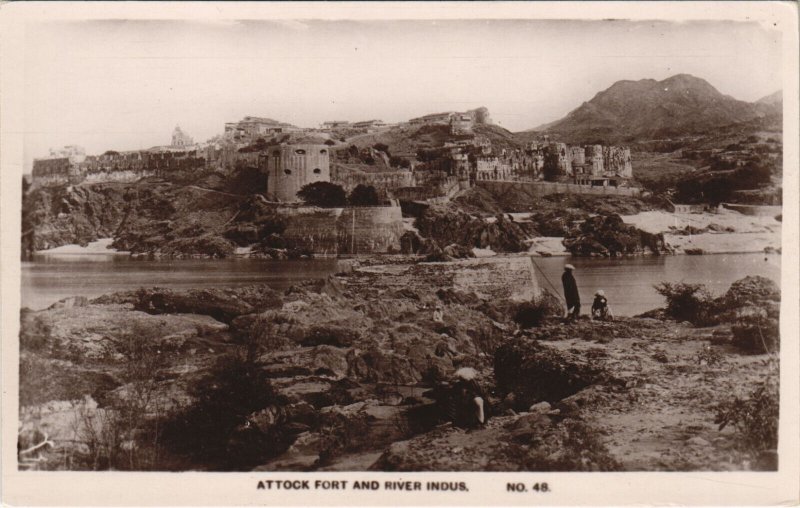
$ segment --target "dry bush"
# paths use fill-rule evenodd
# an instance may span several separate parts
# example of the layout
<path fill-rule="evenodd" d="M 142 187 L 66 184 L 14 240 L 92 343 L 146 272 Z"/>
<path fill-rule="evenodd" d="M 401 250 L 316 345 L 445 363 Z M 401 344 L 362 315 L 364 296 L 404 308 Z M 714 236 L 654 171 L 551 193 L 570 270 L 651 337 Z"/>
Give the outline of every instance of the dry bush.
<path fill-rule="evenodd" d="M 109 339 L 108 349 L 122 366 L 118 376 L 123 385 L 116 392 L 110 407 L 102 409 L 93 409 L 84 405 L 79 408 L 73 427 L 77 439 L 86 445 L 87 451 L 78 467 L 93 470 L 150 470 L 158 467 L 160 451 L 158 421 L 163 416 L 161 403 L 157 395 L 159 376 L 167 363 L 159 348 L 160 327 L 137 323 L 130 332 Z"/>
<path fill-rule="evenodd" d="M 779 401 L 779 378 L 777 368 L 771 368 L 765 379 L 755 387 L 747 397 L 734 397 L 718 406 L 715 423 L 719 424 L 719 431 L 730 425 L 734 426 L 740 438 L 739 442 L 741 447 L 754 454 L 767 450 L 777 449 L 778 441 Z"/>
<path fill-rule="evenodd" d="M 563 472 L 586 471 L 619 471 L 623 468 L 620 463 L 612 457 L 606 447 L 597 436 L 597 430 L 591 428 L 579 420 L 566 419 L 553 429 L 542 434 L 533 436 L 528 449 L 514 447 L 509 450 L 521 470 L 534 471 L 559 471 Z"/>
<path fill-rule="evenodd" d="M 769 317 L 765 309 L 747 308 L 739 310 L 734 324 L 731 328 L 733 336 L 733 344 L 749 352 L 758 354 L 775 353 L 780 350 L 780 332 L 778 319 Z"/>
<path fill-rule="evenodd" d="M 248 424 L 248 418 L 251 414 L 271 406 L 284 406 L 287 400 L 275 393 L 265 372 L 255 363 L 250 355 L 242 352 L 221 357 L 208 374 L 194 386 L 191 393 L 195 402 L 176 413 L 164 422 L 162 439 L 172 452 L 184 456 L 213 470 L 247 470 L 288 448 L 287 436 L 283 435 L 277 427 L 264 432 Z"/>
<path fill-rule="evenodd" d="M 704 326 L 715 324 L 717 306 L 713 296 L 703 284 L 680 283 L 663 282 L 654 286 L 657 292 L 666 298 L 667 302 L 666 315 L 678 321 L 687 321 L 697 326 Z"/>
<path fill-rule="evenodd" d="M 525 329 L 540 326 L 547 318 L 560 317 L 563 313 L 563 307 L 560 300 L 551 293 L 545 290 L 531 301 L 519 304 L 514 311 L 513 319 L 521 328 Z"/>

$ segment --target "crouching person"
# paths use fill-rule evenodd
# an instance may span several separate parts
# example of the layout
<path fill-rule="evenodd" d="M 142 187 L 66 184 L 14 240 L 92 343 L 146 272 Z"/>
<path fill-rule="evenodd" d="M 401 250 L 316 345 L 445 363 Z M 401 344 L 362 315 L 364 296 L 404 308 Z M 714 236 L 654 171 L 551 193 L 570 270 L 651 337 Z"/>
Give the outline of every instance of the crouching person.
<path fill-rule="evenodd" d="M 591 310 L 593 319 L 597 320 L 608 321 L 613 320 L 613 315 L 603 290 L 598 290 L 595 295 Z"/>
<path fill-rule="evenodd" d="M 457 370 L 455 374 L 455 381 L 452 386 L 450 399 L 452 408 L 451 415 L 453 425 L 461 428 L 470 429 L 478 428 L 488 422 L 489 408 L 487 395 L 477 380 L 477 372 L 474 368 L 465 367 Z"/>

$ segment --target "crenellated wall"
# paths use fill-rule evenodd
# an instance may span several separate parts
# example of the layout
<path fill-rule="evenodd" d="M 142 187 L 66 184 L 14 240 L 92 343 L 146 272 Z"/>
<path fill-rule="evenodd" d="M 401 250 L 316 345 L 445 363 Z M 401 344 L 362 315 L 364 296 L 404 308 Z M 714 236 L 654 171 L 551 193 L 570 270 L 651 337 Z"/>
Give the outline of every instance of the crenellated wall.
<path fill-rule="evenodd" d="M 595 186 L 564 183 L 546 182 L 535 181 L 529 182 L 479 181 L 478 185 L 487 189 L 493 194 L 502 195 L 508 192 L 513 188 L 523 189 L 528 194 L 535 196 L 542 196 L 552 194 L 560 194 L 565 193 L 576 194 L 609 195 L 627 196 L 638 197 L 641 193 L 641 189 L 634 187 Z"/>
<path fill-rule="evenodd" d="M 398 188 L 415 186 L 414 173 L 408 170 L 394 171 L 370 172 L 363 172 L 352 170 L 338 166 L 331 172 L 331 181 L 343 187 L 346 191 L 350 192 L 358 185 L 372 186 L 379 191 L 388 192 Z"/>

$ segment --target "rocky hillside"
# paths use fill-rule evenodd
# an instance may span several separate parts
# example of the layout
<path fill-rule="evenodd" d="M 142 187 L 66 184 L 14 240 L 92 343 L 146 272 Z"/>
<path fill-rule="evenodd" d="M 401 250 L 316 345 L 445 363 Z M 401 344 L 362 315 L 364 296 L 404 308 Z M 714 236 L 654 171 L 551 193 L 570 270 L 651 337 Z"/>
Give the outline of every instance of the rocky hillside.
<path fill-rule="evenodd" d="M 679 74 L 660 81 L 646 79 L 635 81 L 626 80 L 617 82 L 568 114 L 565 118 L 534 129 L 535 133 L 547 133 L 561 140 L 572 143 L 600 142 L 606 144 L 647 139 L 661 139 L 703 133 L 721 126 L 753 120 L 769 113 L 765 103 L 760 105 L 737 100 L 721 93 L 705 80 L 686 74 Z"/>
<path fill-rule="evenodd" d="M 354 144 L 360 148 L 371 147 L 377 144 L 385 144 L 393 155 L 407 153 L 416 154 L 419 149 L 428 150 L 443 147 L 446 142 L 454 142 L 479 136 L 489 141 L 496 150 L 504 148 L 518 148 L 522 145 L 515 135 L 509 131 L 499 126 L 491 124 L 478 124 L 473 127 L 473 134 L 454 134 L 450 132 L 450 126 L 444 125 L 412 126 L 403 124 L 389 130 L 356 136 L 346 140 L 347 144 Z"/>
<path fill-rule="evenodd" d="M 23 196 L 22 217 L 22 250 L 23 254 L 73 243 L 83 245 L 101 238 L 112 237 L 125 216 L 131 197 L 128 184 L 98 184 L 90 186 L 37 188 L 28 192 Z"/>

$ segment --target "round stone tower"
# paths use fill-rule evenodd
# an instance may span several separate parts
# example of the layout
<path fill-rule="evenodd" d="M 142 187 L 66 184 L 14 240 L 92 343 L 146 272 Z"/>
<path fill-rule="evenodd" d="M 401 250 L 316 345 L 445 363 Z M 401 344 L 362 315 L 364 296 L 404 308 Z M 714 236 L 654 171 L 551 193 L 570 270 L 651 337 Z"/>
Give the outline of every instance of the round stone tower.
<path fill-rule="evenodd" d="M 267 150 L 267 195 L 270 199 L 287 202 L 299 200 L 297 193 L 304 185 L 316 182 L 330 182 L 330 151 L 328 146 L 323 144 L 285 144 L 271 147 Z"/>

